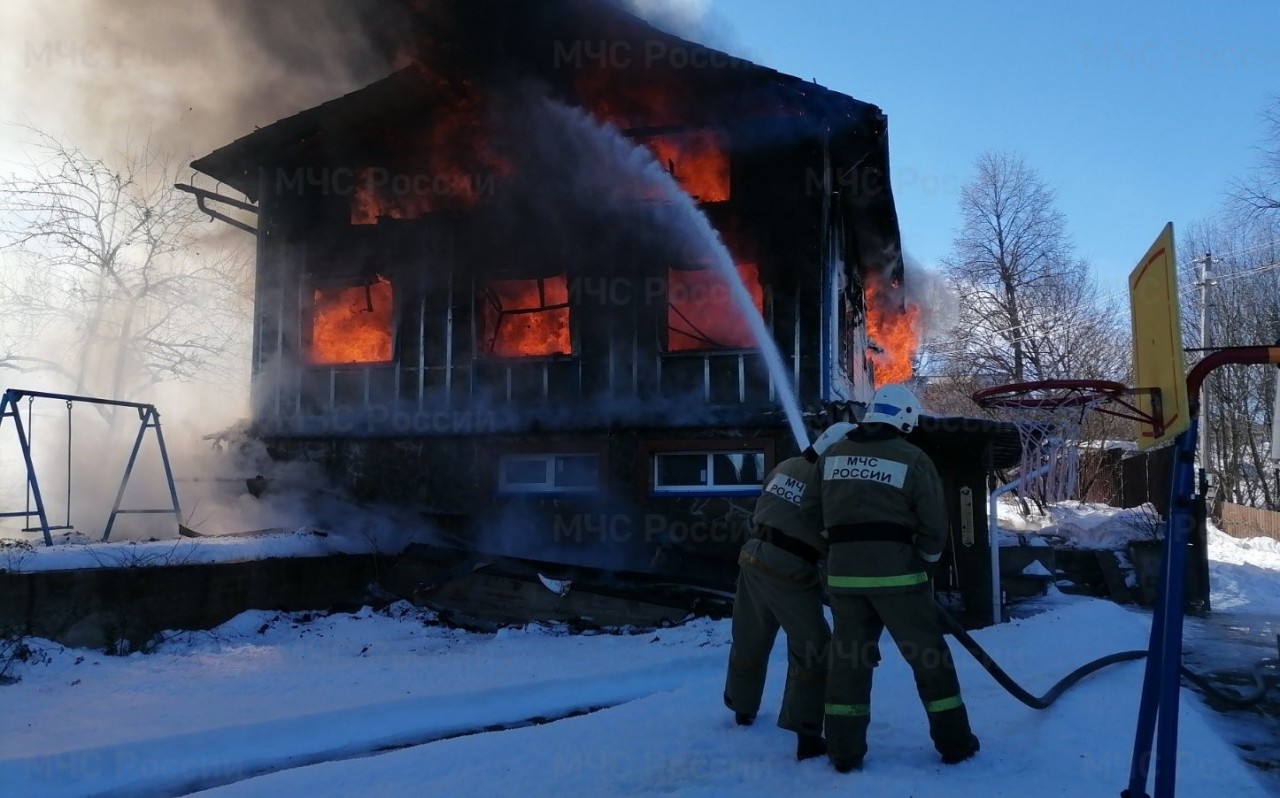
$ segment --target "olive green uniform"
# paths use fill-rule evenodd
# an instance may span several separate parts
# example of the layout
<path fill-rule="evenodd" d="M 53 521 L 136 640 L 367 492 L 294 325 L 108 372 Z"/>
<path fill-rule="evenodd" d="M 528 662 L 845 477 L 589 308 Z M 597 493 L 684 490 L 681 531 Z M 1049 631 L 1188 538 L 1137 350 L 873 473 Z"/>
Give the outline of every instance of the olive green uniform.
<path fill-rule="evenodd" d="M 786 631 L 789 667 L 778 726 L 805 735 L 821 735 L 823 720 L 830 630 L 823 612 L 821 580 L 815 561 L 827 550 L 819 527 L 801 515 L 800 502 L 814 471 L 814 464 L 800 456 L 783 461 L 766 479 L 753 518 L 757 534 L 742 547 L 732 625 L 732 639 L 724 696 L 725 705 L 736 713 L 754 716 L 759 710 L 769 658 L 779 627 Z"/>
<path fill-rule="evenodd" d="M 827 566 L 827 586 L 834 622 L 825 711 L 829 757 L 836 766 L 859 766 L 867 750 L 866 735 L 870 720 L 872 677 L 878 654 L 877 641 L 886 627 L 914 673 L 917 690 L 927 712 L 933 744 L 944 758 L 958 758 L 975 745 L 954 667 L 932 597 L 930 577 L 945 545 L 948 527 L 941 479 L 928 456 L 889 426 L 867 424 L 829 448 L 819 460 L 801 506 L 808 518 L 825 528 L 830 549 Z"/>

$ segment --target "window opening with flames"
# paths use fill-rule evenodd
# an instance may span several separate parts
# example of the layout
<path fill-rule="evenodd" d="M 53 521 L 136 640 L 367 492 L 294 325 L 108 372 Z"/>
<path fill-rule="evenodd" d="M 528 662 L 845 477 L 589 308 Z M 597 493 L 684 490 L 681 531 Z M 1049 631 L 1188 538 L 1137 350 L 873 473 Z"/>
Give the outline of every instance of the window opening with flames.
<path fill-rule="evenodd" d="M 482 350 L 487 355 L 506 358 L 541 357 L 573 354 L 570 326 L 570 312 L 567 273 L 545 278 L 492 280 L 484 284 L 481 292 Z"/>
<path fill-rule="evenodd" d="M 751 349 L 757 347 L 748 319 L 734 297 L 732 288 L 720 272 L 713 268 L 691 269 L 668 269 L 667 352 L 684 352 L 729 349 Z M 764 314 L 764 292 L 757 265 L 753 263 L 739 263 L 736 268 L 751 298 L 756 313 Z"/>
<path fill-rule="evenodd" d="M 644 141 L 660 165 L 674 177 L 684 191 L 700 204 L 728 201 L 731 196 L 730 159 L 719 137 L 711 131 L 701 130 L 689 132 L 651 137 Z"/>
<path fill-rule="evenodd" d="M 319 287 L 314 290 L 310 323 L 310 340 L 307 349 L 307 361 L 312 365 L 325 366 L 386 363 L 393 360 L 394 344 L 394 295 L 391 283 L 384 276 L 379 275 L 365 284 L 336 287 Z"/>

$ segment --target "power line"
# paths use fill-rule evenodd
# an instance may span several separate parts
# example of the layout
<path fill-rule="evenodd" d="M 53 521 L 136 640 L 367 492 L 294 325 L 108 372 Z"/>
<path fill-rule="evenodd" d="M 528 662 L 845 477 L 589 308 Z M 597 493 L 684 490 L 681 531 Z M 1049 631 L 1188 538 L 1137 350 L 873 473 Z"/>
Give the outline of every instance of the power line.
<path fill-rule="evenodd" d="M 1272 239 L 1265 242 L 1240 250 L 1229 252 L 1220 257 L 1224 260 L 1231 260 L 1238 259 L 1241 255 L 1268 248 L 1280 250 L 1280 240 Z"/>
<path fill-rule="evenodd" d="M 1280 260 L 1266 265 L 1257 267 L 1241 272 L 1234 272 L 1221 276 L 1215 276 L 1211 278 L 1214 283 L 1224 282 L 1270 271 L 1280 268 Z"/>

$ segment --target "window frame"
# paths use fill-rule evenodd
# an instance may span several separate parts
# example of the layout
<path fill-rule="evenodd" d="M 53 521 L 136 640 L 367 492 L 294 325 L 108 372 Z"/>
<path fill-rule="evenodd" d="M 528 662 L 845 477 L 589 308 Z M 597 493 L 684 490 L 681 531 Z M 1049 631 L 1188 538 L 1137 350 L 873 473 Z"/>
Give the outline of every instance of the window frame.
<path fill-rule="evenodd" d="M 578 496 L 599 494 L 602 489 L 605 473 L 605 456 L 596 449 L 551 451 L 543 450 L 510 450 L 497 453 L 495 457 L 495 496 L 507 498 L 516 497 L 569 495 Z M 596 462 L 597 477 L 596 484 L 589 486 L 563 486 L 555 484 L 556 473 L 555 464 L 559 458 L 594 458 Z M 541 483 L 512 483 L 507 480 L 506 465 L 514 461 L 540 461 L 545 464 L 545 480 Z"/>
<path fill-rule="evenodd" d="M 643 454 L 646 460 L 646 468 L 644 474 L 645 491 L 649 496 L 670 498 L 691 497 L 724 497 L 757 496 L 762 492 L 765 479 L 774 466 L 774 441 L 770 438 L 743 438 L 730 440 L 702 439 L 656 442 L 645 444 Z M 658 462 L 662 455 L 705 455 L 707 459 L 707 484 L 682 486 L 659 486 L 658 481 Z M 763 456 L 759 485 L 715 485 L 714 480 L 714 456 L 728 454 L 757 454 Z"/>
<path fill-rule="evenodd" d="M 537 362 L 566 361 L 581 357 L 578 337 L 579 309 L 574 300 L 571 274 L 567 271 L 546 277 L 523 278 L 514 274 L 495 273 L 477 274 L 473 279 L 471 288 L 472 326 L 472 342 L 474 357 L 477 361 L 504 364 Z M 524 309 L 502 311 L 509 315 L 531 312 L 535 313 L 565 310 L 567 317 L 569 352 L 528 355 L 504 355 L 490 350 L 486 343 L 487 330 L 486 319 L 486 293 L 488 284 L 492 282 L 530 282 L 552 280 L 563 276 L 567 296 L 566 303 L 549 306 L 539 309 Z"/>
<path fill-rule="evenodd" d="M 664 308 L 657 319 L 658 327 L 658 343 L 660 356 L 667 358 L 718 356 L 731 356 L 761 352 L 759 345 L 683 349 L 675 350 L 671 348 L 672 325 L 671 314 L 675 309 L 671 295 L 671 274 L 677 271 L 715 271 L 714 265 L 699 269 L 677 269 L 673 266 L 668 265 L 663 285 Z M 761 316 L 765 326 L 770 335 L 774 335 L 773 307 L 771 286 L 765 282 L 763 275 L 763 266 L 758 259 L 747 259 L 739 263 L 735 260 L 735 267 L 745 264 L 753 265 L 757 270 L 757 280 L 762 292 L 762 303 Z M 690 337 L 688 333 L 680 332 L 678 334 Z"/>
<path fill-rule="evenodd" d="M 372 279 L 362 275 L 355 276 L 321 277 L 311 275 L 301 282 L 302 295 L 299 302 L 300 320 L 299 362 L 304 368 L 315 371 L 393 367 L 398 363 L 400 346 L 401 302 L 400 290 L 397 286 L 399 276 L 379 270 Z M 317 312 L 316 293 L 366 288 L 377 283 L 380 279 L 388 283 L 391 293 L 390 342 L 390 356 L 386 360 L 336 363 L 319 362 L 313 358 L 315 317 Z"/>

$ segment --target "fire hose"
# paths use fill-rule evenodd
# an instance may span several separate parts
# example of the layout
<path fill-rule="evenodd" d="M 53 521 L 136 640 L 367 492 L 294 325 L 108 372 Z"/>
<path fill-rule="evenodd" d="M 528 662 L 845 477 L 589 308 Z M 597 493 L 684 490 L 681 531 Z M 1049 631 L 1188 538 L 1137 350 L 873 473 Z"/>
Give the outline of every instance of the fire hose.
<path fill-rule="evenodd" d="M 1032 709 L 1043 710 L 1052 705 L 1063 693 L 1089 675 L 1115 664 L 1143 659 L 1149 654 L 1146 650 L 1134 650 L 1115 653 L 1096 659 L 1077 668 L 1054 685 L 1043 696 L 1035 696 L 1020 685 L 970 636 L 963 626 L 939 604 L 939 614 L 946 629 L 1009 694 Z M 1215 699 L 1235 709 L 1247 709 L 1261 702 L 1271 688 L 1262 672 L 1263 668 L 1280 666 L 1280 657 L 1261 660 L 1250 669 L 1254 684 L 1252 694 L 1242 696 L 1222 691 L 1206 678 L 1180 665 L 1181 675 Z M 1276 646 L 1280 651 L 1280 635 Z"/>

